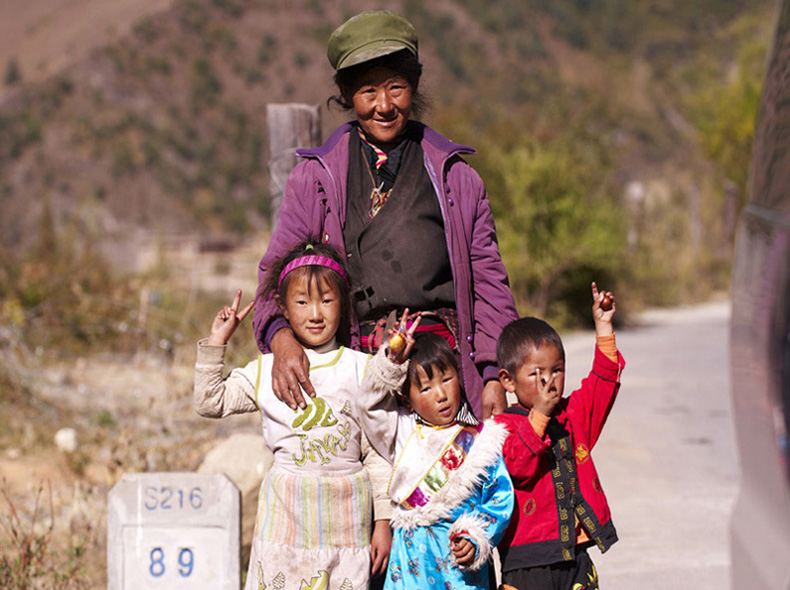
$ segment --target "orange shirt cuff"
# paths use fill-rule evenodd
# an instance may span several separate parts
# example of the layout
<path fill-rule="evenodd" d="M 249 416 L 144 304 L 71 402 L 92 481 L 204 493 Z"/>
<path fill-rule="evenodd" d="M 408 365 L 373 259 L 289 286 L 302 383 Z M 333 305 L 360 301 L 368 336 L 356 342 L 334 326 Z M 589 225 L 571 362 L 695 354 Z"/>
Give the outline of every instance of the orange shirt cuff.
<path fill-rule="evenodd" d="M 607 336 L 596 336 L 596 342 L 598 347 L 608 358 L 614 362 L 618 362 L 618 353 L 615 338 L 615 333 Z"/>
<path fill-rule="evenodd" d="M 544 436 L 546 429 L 550 420 L 550 416 L 547 416 L 536 410 L 532 409 L 529 414 L 529 421 L 538 437 L 541 438 Z"/>

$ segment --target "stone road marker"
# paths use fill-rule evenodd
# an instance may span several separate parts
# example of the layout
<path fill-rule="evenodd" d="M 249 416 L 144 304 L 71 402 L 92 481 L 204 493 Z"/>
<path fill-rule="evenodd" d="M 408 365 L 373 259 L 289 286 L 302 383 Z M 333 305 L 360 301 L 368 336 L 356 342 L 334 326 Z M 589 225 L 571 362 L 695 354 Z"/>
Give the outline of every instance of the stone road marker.
<path fill-rule="evenodd" d="M 108 503 L 108 590 L 148 590 L 177 588 L 187 590 L 238 590 L 240 586 L 240 494 L 234 483 L 221 474 L 175 473 L 125 473 L 110 492 Z"/>

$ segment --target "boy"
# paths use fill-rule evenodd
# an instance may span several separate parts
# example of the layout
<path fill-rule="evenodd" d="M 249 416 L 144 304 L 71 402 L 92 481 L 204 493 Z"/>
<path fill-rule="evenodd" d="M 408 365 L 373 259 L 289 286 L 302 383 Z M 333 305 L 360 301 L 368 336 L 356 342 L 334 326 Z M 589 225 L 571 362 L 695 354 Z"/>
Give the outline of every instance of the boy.
<path fill-rule="evenodd" d="M 499 549 L 502 563 L 503 589 L 593 590 L 598 588 L 596 571 L 586 549 L 596 543 L 603 553 L 617 540 L 609 509 L 590 454 L 600 434 L 618 391 L 620 374 L 625 364 L 616 347 L 612 324 L 614 296 L 609 292 L 600 292 L 592 282 L 593 312 L 597 343 L 592 370 L 579 389 L 564 399 L 565 352 L 560 337 L 550 325 L 536 318 L 522 318 L 507 325 L 500 336 L 497 347 L 500 381 L 508 392 L 515 394 L 518 403 L 496 417 L 510 432 L 503 448 L 503 457 L 514 484 L 517 506 Z"/>

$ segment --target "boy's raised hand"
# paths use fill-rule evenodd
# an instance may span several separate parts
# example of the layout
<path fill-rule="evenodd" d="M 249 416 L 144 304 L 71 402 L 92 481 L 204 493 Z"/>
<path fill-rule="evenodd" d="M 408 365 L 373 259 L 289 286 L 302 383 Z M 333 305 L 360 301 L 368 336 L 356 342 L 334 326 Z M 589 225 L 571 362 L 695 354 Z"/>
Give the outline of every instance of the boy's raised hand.
<path fill-rule="evenodd" d="M 211 330 L 208 340 L 208 345 L 225 345 L 228 341 L 239 325 L 253 308 L 254 301 L 252 301 L 239 311 L 239 307 L 241 300 L 242 290 L 238 289 L 231 306 L 224 306 L 216 315 L 212 323 Z"/>
<path fill-rule="evenodd" d="M 599 291 L 595 281 L 591 283 L 593 302 L 592 310 L 597 336 L 607 336 L 613 334 L 612 319 L 616 310 L 616 304 L 614 294 L 609 291 Z"/>
<path fill-rule="evenodd" d="M 391 361 L 397 364 L 403 364 L 409 356 L 414 343 L 414 333 L 421 320 L 420 315 L 416 318 L 408 329 L 405 329 L 407 322 L 410 309 L 406 308 L 403 313 L 402 317 L 395 328 L 389 331 L 388 355 Z"/>

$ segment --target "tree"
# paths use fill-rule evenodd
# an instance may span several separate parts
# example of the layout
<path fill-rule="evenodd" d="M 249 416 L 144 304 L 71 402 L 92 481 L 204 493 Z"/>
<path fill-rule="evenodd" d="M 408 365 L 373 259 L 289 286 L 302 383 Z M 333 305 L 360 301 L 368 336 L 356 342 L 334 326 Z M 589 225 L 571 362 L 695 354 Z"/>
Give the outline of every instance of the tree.
<path fill-rule="evenodd" d="M 577 144 L 563 142 L 542 144 L 535 140 L 505 150 L 491 146 L 482 153 L 490 152 L 497 175 L 498 194 L 492 200 L 501 252 L 507 268 L 513 292 L 518 303 L 526 304 L 531 312 L 543 316 L 550 313 L 562 321 L 576 314 L 569 306 L 574 304 L 580 288 L 589 298 L 589 279 L 602 281 L 614 276 L 616 268 L 621 266 L 625 243 L 623 217 L 615 199 L 605 192 L 603 171 L 592 169 L 593 162 L 598 161 L 597 148 L 576 138 Z M 597 178 L 597 185 L 588 181 Z"/>

